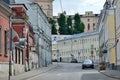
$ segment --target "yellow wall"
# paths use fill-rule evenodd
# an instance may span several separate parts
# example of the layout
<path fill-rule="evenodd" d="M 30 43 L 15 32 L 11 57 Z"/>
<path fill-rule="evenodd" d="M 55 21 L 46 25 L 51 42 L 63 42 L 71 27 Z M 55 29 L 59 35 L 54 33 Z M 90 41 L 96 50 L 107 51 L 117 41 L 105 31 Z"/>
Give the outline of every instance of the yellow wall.
<path fill-rule="evenodd" d="M 115 27 L 114 18 L 114 14 L 112 14 L 108 16 L 108 20 L 109 32 L 109 38 L 112 39 L 112 38 L 114 39 L 109 41 L 109 42 L 115 44 Z M 116 63 L 116 57 L 115 59 L 116 55 L 115 48 L 114 46 L 113 48 L 111 48 L 110 52 L 109 50 L 110 54 L 110 63 Z"/>

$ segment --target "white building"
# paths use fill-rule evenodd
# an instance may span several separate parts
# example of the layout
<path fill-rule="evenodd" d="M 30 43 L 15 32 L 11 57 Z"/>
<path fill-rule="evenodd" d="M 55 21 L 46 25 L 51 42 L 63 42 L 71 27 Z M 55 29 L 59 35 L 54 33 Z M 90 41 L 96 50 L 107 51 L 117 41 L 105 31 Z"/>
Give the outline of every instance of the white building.
<path fill-rule="evenodd" d="M 53 56 L 52 54 L 53 59 L 58 59 L 59 61 L 61 57 L 62 59 L 62 61 L 65 62 L 70 62 L 72 58 L 74 58 L 78 60 L 78 62 L 82 62 L 83 60 L 88 58 L 94 60 L 94 62 L 98 62 L 99 60 L 99 54 L 98 56 L 99 52 L 98 54 L 99 46 L 99 32 L 92 32 L 90 33 L 84 33 L 72 35 L 72 36 L 65 39 L 59 40 L 58 39 L 56 46 L 54 43 L 53 46 Z M 56 54 L 54 53 L 56 52 Z M 56 48 L 56 51 L 55 50 Z"/>

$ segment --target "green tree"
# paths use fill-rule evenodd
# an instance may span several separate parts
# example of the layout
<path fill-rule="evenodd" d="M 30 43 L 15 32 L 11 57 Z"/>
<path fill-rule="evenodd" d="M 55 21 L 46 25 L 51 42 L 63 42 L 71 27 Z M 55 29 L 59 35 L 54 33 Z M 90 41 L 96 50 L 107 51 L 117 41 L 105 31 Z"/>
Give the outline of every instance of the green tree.
<path fill-rule="evenodd" d="M 51 23 L 52 30 L 52 34 L 57 34 L 57 31 L 55 23 L 56 25 L 56 21 L 54 19 L 50 18 L 49 21 L 50 25 Z"/>
<path fill-rule="evenodd" d="M 74 17 L 74 31 L 73 29 L 74 34 L 80 33 L 84 32 L 84 25 L 81 21 L 80 16 L 77 12 Z"/>
<path fill-rule="evenodd" d="M 73 30 L 72 23 L 72 19 L 70 15 L 67 19 L 67 31 L 69 35 L 73 34 Z"/>
<path fill-rule="evenodd" d="M 59 33 L 62 34 L 67 34 L 68 32 L 67 31 L 66 22 L 66 18 L 64 14 L 63 13 L 59 15 L 61 16 L 57 19 L 59 27 Z"/>

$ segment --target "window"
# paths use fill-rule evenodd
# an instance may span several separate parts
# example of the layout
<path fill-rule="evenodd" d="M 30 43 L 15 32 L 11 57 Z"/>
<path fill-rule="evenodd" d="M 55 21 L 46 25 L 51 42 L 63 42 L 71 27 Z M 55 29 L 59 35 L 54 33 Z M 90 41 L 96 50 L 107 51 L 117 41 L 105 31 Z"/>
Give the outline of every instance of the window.
<path fill-rule="evenodd" d="M 91 19 L 87 19 L 88 23 L 90 20 Z"/>
<path fill-rule="evenodd" d="M 90 30 L 90 24 L 88 24 L 88 30 Z"/>
<path fill-rule="evenodd" d="M 2 31 L 0 27 L 0 55 L 2 51 L 2 46 L 1 48 L 2 44 Z"/>
<path fill-rule="evenodd" d="M 4 34 L 4 41 L 5 47 L 4 48 L 6 58 L 7 57 L 6 53 L 7 55 L 7 31 L 5 29 Z"/>
<path fill-rule="evenodd" d="M 50 5 L 48 5 L 48 9 L 50 9 Z"/>
<path fill-rule="evenodd" d="M 50 11 L 47 11 L 47 15 L 50 16 Z"/>

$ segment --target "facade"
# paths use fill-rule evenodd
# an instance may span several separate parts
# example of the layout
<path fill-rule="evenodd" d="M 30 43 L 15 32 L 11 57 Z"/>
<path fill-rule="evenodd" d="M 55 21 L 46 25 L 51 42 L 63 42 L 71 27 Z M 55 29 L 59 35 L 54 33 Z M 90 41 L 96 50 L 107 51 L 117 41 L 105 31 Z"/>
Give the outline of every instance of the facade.
<path fill-rule="evenodd" d="M 52 60 L 57 60 L 57 50 L 58 52 L 57 47 L 57 43 L 58 45 L 57 41 L 66 39 L 72 36 L 73 35 L 52 35 Z"/>
<path fill-rule="evenodd" d="M 99 58 L 97 50 L 98 52 L 99 48 L 99 36 L 98 32 L 95 32 L 91 33 L 85 33 L 73 35 L 71 37 L 61 40 L 57 41 L 56 48 L 54 43 L 53 48 L 54 46 L 53 53 L 54 51 L 53 57 L 54 59 L 57 58 L 59 62 L 60 61 L 60 57 L 63 62 L 70 62 L 72 58 L 74 58 L 78 60 L 78 62 L 81 62 L 85 59 L 90 59 L 94 61 L 94 62 L 98 62 Z M 57 50 L 56 53 L 57 52 L 55 56 L 55 49 Z"/>
<path fill-rule="evenodd" d="M 52 18 L 53 16 L 53 3 L 52 5 L 53 1 L 54 0 L 35 0 L 35 2 L 39 4 L 41 7 L 43 11 L 47 16 L 47 17 Z"/>
<path fill-rule="evenodd" d="M 118 0 L 114 0 L 113 2 L 113 6 L 116 6 L 114 10 L 115 10 L 114 16 L 115 14 L 115 21 L 116 31 L 115 35 L 116 33 L 116 38 L 118 41 L 116 47 L 116 53 L 117 51 L 116 55 L 117 61 L 116 59 L 117 65 L 118 66 L 120 66 L 120 52 L 119 54 L 120 50 L 120 22 L 119 24 L 120 18 L 119 20 L 120 12 L 120 1 Z M 120 70 L 120 67 L 118 67 L 119 68 Z"/>
<path fill-rule="evenodd" d="M 36 51 L 34 52 L 38 54 L 35 55 L 37 56 L 33 55 L 35 58 L 34 58 L 36 62 L 36 58 L 39 58 L 38 59 L 38 67 L 46 66 L 50 64 L 51 64 L 52 57 L 51 50 L 51 27 L 49 23 L 48 24 L 48 19 L 47 17 L 42 10 L 40 6 L 41 5 L 39 5 L 33 1 L 31 0 L 32 1 L 28 0 L 15 0 L 14 3 L 17 4 L 23 4 L 28 8 L 27 13 L 28 18 L 30 22 L 33 27 L 33 32 L 35 33 L 34 37 L 35 41 L 35 45 L 34 48 L 31 48 Z"/>
<path fill-rule="evenodd" d="M 98 14 L 93 14 L 93 12 L 91 11 L 86 11 L 84 15 L 81 15 L 81 21 L 84 23 L 85 27 L 84 32 L 93 32 L 97 30 L 98 22 L 100 15 Z"/>
<path fill-rule="evenodd" d="M 12 3 L 11 0 L 6 0 L 6 1 L 8 4 L 3 4 L 0 0 L 0 36 L 4 38 L 1 38 L 0 41 L 0 45 L 6 45 L 2 47 L 0 47 L 1 54 L 0 59 L 1 64 L 0 67 L 4 72 L 8 74 L 9 68 L 8 64 L 11 62 L 10 75 L 15 75 L 21 73 L 25 71 L 30 71 L 28 70 L 39 68 L 37 67 L 47 66 L 50 64 L 51 64 L 52 57 L 51 50 L 51 27 L 49 23 L 48 24 L 48 19 L 44 13 L 43 12 L 40 6 L 32 1 L 24 0 L 25 1 L 17 0 L 12 0 Z M 11 45 L 7 44 L 8 41 L 9 43 L 11 35 L 10 37 L 9 35 L 7 39 L 7 35 L 9 30 L 11 26 L 12 30 L 12 36 L 13 42 L 12 40 L 12 45 L 11 60 L 9 57 L 9 48 L 7 49 L 8 45 L 9 46 Z M 11 18 L 12 11 L 14 12 Z M 10 7 L 9 7 L 5 5 L 8 5 L 9 3 Z"/>
<path fill-rule="evenodd" d="M 10 52 L 8 48 L 9 44 L 8 46 L 9 39 L 10 41 L 9 35 L 6 34 L 9 32 L 11 26 L 10 23 L 10 18 L 12 14 L 12 10 L 2 1 L 0 1 L 0 72 L 2 72 L 2 74 L 0 74 L 0 76 L 6 76 L 4 75 L 9 73 L 8 72 L 9 66 L 8 68 L 9 64 L 9 56 Z"/>
<path fill-rule="evenodd" d="M 93 12 L 91 11 L 86 11 L 85 14 L 81 15 L 80 16 L 82 22 L 84 23 L 85 27 L 84 32 L 93 32 L 97 30 L 98 22 L 100 15 L 98 14 L 93 14 Z M 60 13 L 58 16 L 53 16 L 53 17 L 56 22 L 58 17 L 59 18 Z M 74 15 L 66 15 L 65 13 L 66 18 L 67 17 L 71 16 L 73 19 Z M 57 22 L 56 25 L 56 29 L 59 30 L 59 26 Z M 73 22 L 74 24 L 74 19 Z M 59 34 L 58 31 L 57 33 Z"/>
<path fill-rule="evenodd" d="M 34 52 L 30 49 L 33 47 L 34 47 L 34 34 L 33 29 L 29 22 L 28 23 L 26 16 L 27 16 L 26 12 L 27 14 L 27 9 L 25 5 L 23 4 L 13 4 L 10 6 L 12 10 L 15 14 L 12 18 L 12 26 L 14 31 L 16 32 L 17 36 L 13 38 L 13 42 L 15 43 L 15 48 L 13 48 L 13 53 L 12 53 L 13 55 L 12 60 L 13 64 L 13 68 L 12 68 L 14 75 L 21 73 L 25 71 L 28 71 L 32 69 L 32 66 L 35 66 L 31 63 L 33 63 L 32 60 L 31 56 L 33 55 L 31 54 L 36 54 L 31 52 Z"/>
<path fill-rule="evenodd" d="M 99 25 L 100 37 L 99 36 L 100 42 L 100 61 L 103 62 L 109 63 L 111 66 L 108 67 L 114 68 L 115 65 L 117 65 L 116 51 L 117 39 L 115 34 L 116 32 L 116 26 L 115 21 L 116 23 L 115 16 L 115 9 L 112 4 L 112 0 L 107 0 L 104 5 L 104 8 L 101 12 L 101 16 L 99 21 Z"/>
<path fill-rule="evenodd" d="M 50 64 L 51 64 L 52 57 L 51 48 L 51 43 L 52 45 L 51 40 L 51 27 L 49 23 L 48 24 L 48 20 L 46 16 L 43 12 L 40 6 L 36 3 L 32 3 L 29 5 L 28 6 L 26 2 L 27 7 L 31 7 L 32 8 L 28 10 L 28 14 L 30 18 L 31 25 L 35 26 L 33 28 L 33 29 L 35 33 L 36 50 L 38 51 L 35 51 L 39 54 L 38 58 L 39 56 L 38 60 L 39 64 L 38 62 L 39 67 L 46 66 Z"/>

